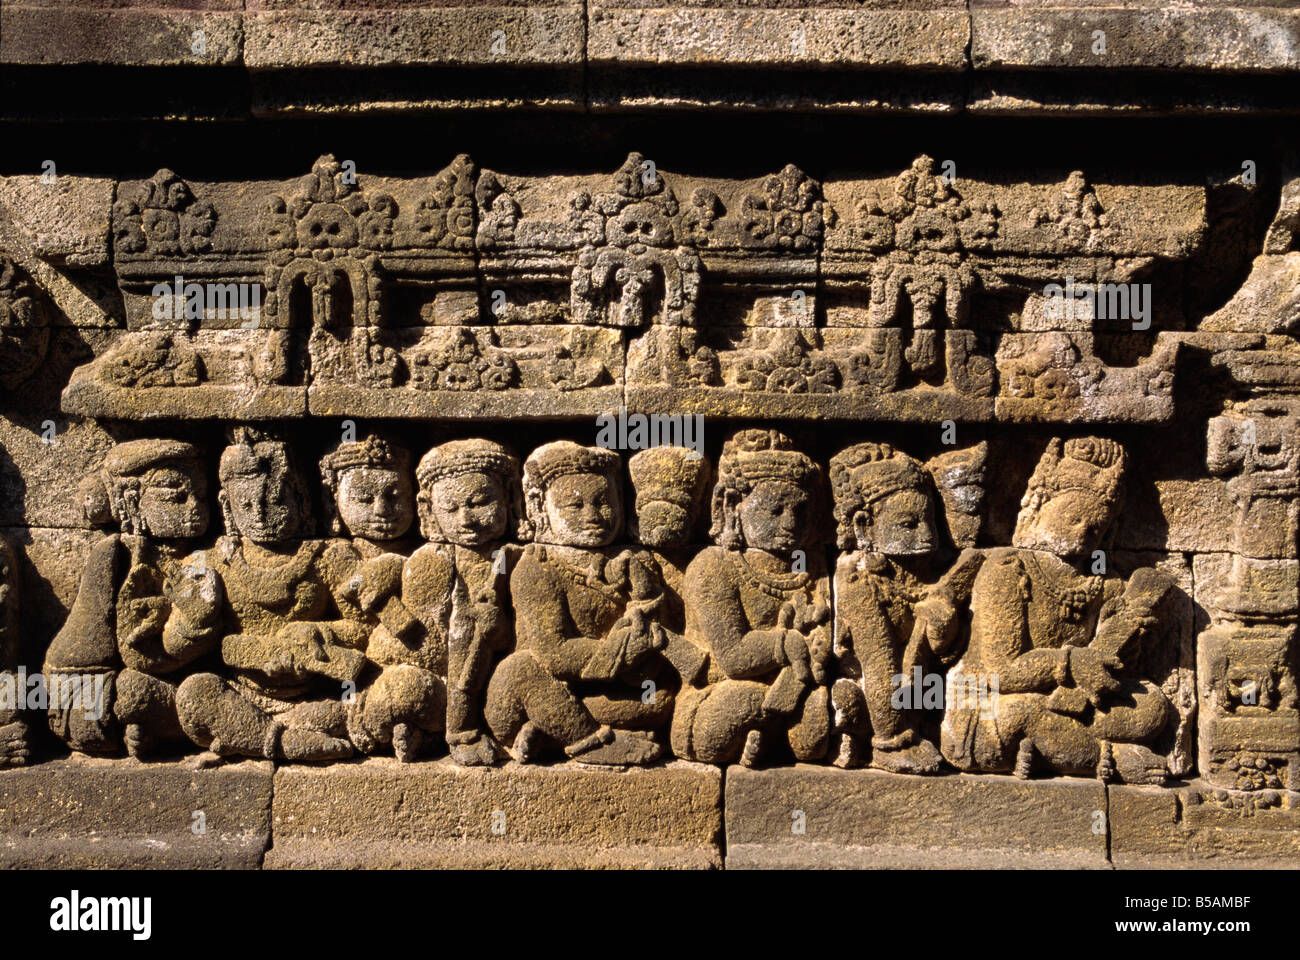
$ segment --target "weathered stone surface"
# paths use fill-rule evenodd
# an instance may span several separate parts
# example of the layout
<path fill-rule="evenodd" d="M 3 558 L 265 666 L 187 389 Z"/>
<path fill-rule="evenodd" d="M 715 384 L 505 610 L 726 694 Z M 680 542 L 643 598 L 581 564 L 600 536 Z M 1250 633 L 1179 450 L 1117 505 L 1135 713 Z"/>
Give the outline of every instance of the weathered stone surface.
<path fill-rule="evenodd" d="M 716 768 L 683 762 L 622 772 L 571 765 L 548 767 L 511 764 L 499 769 L 463 768 L 444 760 L 412 765 L 376 758 L 324 768 L 287 767 L 277 770 L 273 811 L 273 844 L 265 859 L 268 868 L 357 867 L 652 867 L 709 868 L 721 865 L 722 773 Z"/>
<path fill-rule="evenodd" d="M 113 183 L 111 179 L 60 175 L 57 165 L 52 159 L 45 175 L 5 177 L 0 183 L 0 205 L 8 219 L 8 226 L 20 230 L 29 241 L 31 253 L 44 259 L 74 267 L 97 267 L 107 262 Z"/>
<path fill-rule="evenodd" d="M 445 5 L 365 11 L 278 10 L 245 14 L 243 60 L 251 70 L 304 67 L 462 65 L 519 67 L 581 65 L 584 33 L 582 6 L 556 2 L 488 6 L 483 4 Z"/>
<path fill-rule="evenodd" d="M 959 70 L 965 65 L 970 25 L 964 10 L 951 4 L 922 9 L 873 9 L 856 6 L 819 6 L 813 9 L 782 5 L 734 7 L 686 4 L 647 5 L 603 1 L 589 8 L 588 58 L 592 64 L 665 65 L 815 66 L 819 69 L 846 68 L 912 68 Z"/>
<path fill-rule="evenodd" d="M 193 771 L 177 763 L 143 764 L 128 760 L 105 760 L 73 757 L 28 768 L 0 772 L 0 859 L 7 868 L 81 869 L 166 868 L 258 868 L 270 837 L 272 771 L 269 764 L 251 762 L 209 771 Z"/>
<path fill-rule="evenodd" d="M 1295 794 L 1284 790 L 1247 793 L 1214 789 L 1200 782 L 1173 790 L 1115 785 L 1109 788 L 1110 857 L 1117 868 L 1171 868 L 1176 867 L 1252 869 L 1293 869 L 1300 855 L 1296 826 Z"/>
<path fill-rule="evenodd" d="M 1300 350 L 1294 289 L 1300 252 L 1300 181 L 1285 161 L 1286 123 L 1061 124 L 1045 116 L 1006 127 L 988 114 L 1294 111 L 1294 9 L 1276 4 L 782 0 L 563 0 L 177 0 L 25 1 L 0 5 L 0 98 L 11 155 L 0 198 L 0 765 L 53 798 L 49 815 L 14 801 L 14 863 L 135 863 L 162 842 L 169 862 L 258 863 L 273 806 L 271 866 L 1037 866 L 1285 862 L 1300 765 Z M 214 850 L 189 841 L 171 806 L 255 769 L 263 818 Z M 69 823 L 107 799 L 125 806 L 153 778 L 167 824 L 120 831 L 112 814 L 89 854 Z M 102 710 L 15 702 L 12 683 L 39 670 L 49 681 L 103 690 Z M 966 112 L 952 124 L 853 118 L 874 110 Z M 114 124 L 89 118 L 209 115 L 260 122 Z"/>
<path fill-rule="evenodd" d="M 731 868 L 838 867 L 899 869 L 957 867 L 995 869 L 1106 868 L 1105 828 L 1106 786 L 1096 781 L 1069 779 L 1025 782 L 1006 777 L 968 776 L 920 777 L 869 770 L 845 771 L 802 765 L 791 768 L 757 771 L 728 767 L 726 790 L 727 867 Z"/>
<path fill-rule="evenodd" d="M 1264 7 L 1225 9 L 1175 9 L 1134 6 L 1125 8 L 1081 6 L 1076 9 L 1018 5 L 1002 7 L 974 6 L 971 12 L 971 63 L 976 70 L 1014 67 L 1118 69 L 1146 68 L 1251 72 L 1267 70 L 1294 70 L 1300 63 L 1300 23 L 1294 11 Z"/>
<path fill-rule="evenodd" d="M 99 7 L 6 3 L 0 10 L 0 64 L 102 64 L 140 66 L 186 65 L 191 66 L 229 65 L 241 60 L 242 24 L 240 14 L 221 11 L 222 7 L 238 9 L 238 5 L 208 4 L 208 10 L 185 9 L 179 3 L 168 10 L 166 3 L 150 4 L 148 9 Z"/>

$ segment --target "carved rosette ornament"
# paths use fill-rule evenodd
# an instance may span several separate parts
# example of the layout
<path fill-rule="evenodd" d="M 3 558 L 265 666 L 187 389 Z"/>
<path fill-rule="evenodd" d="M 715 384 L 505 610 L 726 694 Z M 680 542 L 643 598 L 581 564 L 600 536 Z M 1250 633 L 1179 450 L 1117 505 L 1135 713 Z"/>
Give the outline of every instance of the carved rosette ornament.
<path fill-rule="evenodd" d="M 217 212 L 210 202 L 196 200 L 189 185 L 169 169 L 161 169 L 150 179 L 136 185 L 135 189 L 119 196 L 113 208 L 113 232 L 115 249 L 125 257 L 150 258 L 202 255 L 212 250 L 212 237 L 217 221 Z"/>

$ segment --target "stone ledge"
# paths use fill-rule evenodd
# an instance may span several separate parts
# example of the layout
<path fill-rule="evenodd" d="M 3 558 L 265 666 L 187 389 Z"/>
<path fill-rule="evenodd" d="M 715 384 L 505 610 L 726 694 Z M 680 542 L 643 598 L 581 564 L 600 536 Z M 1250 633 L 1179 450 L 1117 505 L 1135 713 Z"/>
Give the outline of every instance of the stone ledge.
<path fill-rule="evenodd" d="M 7 868 L 257 868 L 269 843 L 272 776 L 270 763 L 251 761 L 204 771 L 194 771 L 180 762 L 142 764 L 133 760 L 76 757 L 0 772 L 0 866 Z M 193 831 L 195 811 L 203 811 L 206 833 L 197 836 Z"/>
<path fill-rule="evenodd" d="M 79 4 L 44 5 L 7 2 L 0 6 L 0 64 L 84 64 L 142 66 L 209 66 L 238 64 L 242 58 L 242 18 L 236 13 L 181 9 L 88 9 Z M 201 53 L 195 49 L 197 31 L 202 31 Z"/>
<path fill-rule="evenodd" d="M 1039 69 L 1149 69 L 1243 73 L 1266 71 L 1293 71 L 1300 66 L 1300 11 L 1268 8 L 1130 9 L 1084 7 L 1074 9 L 1026 8 L 975 8 L 972 12 L 970 57 L 974 70 L 1017 67 Z M 1097 52 L 1103 39 L 1105 52 Z"/>
<path fill-rule="evenodd" d="M 271 868 L 334 866 L 368 867 L 527 866 L 545 867 L 630 866 L 716 867 L 721 865 L 722 773 L 715 768 L 679 761 L 648 769 L 621 771 L 566 764 L 558 766 L 507 765 L 492 769 L 458 767 L 448 760 L 405 765 L 386 757 L 323 767 L 285 767 L 276 771 L 272 812 L 272 845 L 265 862 Z"/>
<path fill-rule="evenodd" d="M 584 25 L 582 5 L 535 3 L 524 6 L 459 6 L 364 12 L 284 11 L 246 14 L 244 24 L 246 35 L 243 60 L 250 70 L 330 66 L 353 67 L 382 66 L 472 65 L 516 68 L 543 65 L 580 65 L 583 58 Z"/>
<path fill-rule="evenodd" d="M 1296 868 L 1300 863 L 1300 810 L 1297 806 L 1297 794 L 1284 791 L 1249 793 L 1219 790 L 1198 782 L 1174 790 L 1149 787 L 1112 786 L 1109 790 L 1109 818 L 1111 833 L 1111 858 L 1117 868 Z"/>
<path fill-rule="evenodd" d="M 73 109 L 66 96 L 41 95 L 65 81 L 91 112 L 173 117 L 374 114 L 472 109 L 629 111 L 706 109 L 998 114 L 1257 113 L 1297 111 L 1293 87 L 1300 72 L 1300 6 L 1253 3 L 1177 7 L 1161 2 L 982 3 L 821 0 L 654 0 L 598 0 L 588 7 L 565 0 L 356 0 L 323 0 L 301 5 L 272 0 L 104 0 L 57 5 L 51 0 L 21 0 L 0 5 L 0 57 L 19 102 L 5 104 L 6 116 L 38 117 Z M 1132 71 L 1132 83 L 1110 83 L 1111 69 Z M 1095 29 L 1106 32 L 1106 53 L 1093 53 Z M 192 48 L 196 30 L 204 31 L 204 51 Z M 199 80 L 223 94 L 202 96 Z"/>
<path fill-rule="evenodd" d="M 1093 830 L 1106 808 L 1105 786 L 1099 782 L 1085 779 L 1019 780 L 1011 777 L 958 775 L 926 777 L 801 765 L 758 771 L 729 767 L 725 794 L 728 868 L 844 867 L 849 868 L 1107 868 L 1106 835 Z M 796 810 L 803 813 L 804 834 L 794 834 Z"/>
<path fill-rule="evenodd" d="M 592 64 L 615 63 L 631 65 L 666 64 L 690 65 L 801 66 L 819 69 L 852 68 L 916 68 L 953 71 L 965 68 L 970 25 L 965 9 L 875 10 L 827 5 L 809 9 L 724 8 L 663 5 L 631 8 L 596 2 L 589 10 L 587 55 Z"/>

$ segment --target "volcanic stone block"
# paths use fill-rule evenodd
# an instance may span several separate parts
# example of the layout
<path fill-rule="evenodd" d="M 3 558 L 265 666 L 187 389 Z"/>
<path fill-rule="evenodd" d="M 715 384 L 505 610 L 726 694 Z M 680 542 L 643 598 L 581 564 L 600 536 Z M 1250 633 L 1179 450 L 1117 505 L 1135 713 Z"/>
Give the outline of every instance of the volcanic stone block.
<path fill-rule="evenodd" d="M 949 4 L 930 9 L 864 9 L 860 6 L 821 5 L 811 8 L 784 5 L 702 6 L 667 3 L 648 5 L 616 2 L 596 3 L 590 11 L 588 55 L 593 64 L 648 65 L 655 64 L 768 66 L 772 65 L 865 68 L 915 68 L 959 70 L 965 66 L 970 24 L 964 9 Z"/>
<path fill-rule="evenodd" d="M 265 861 L 269 868 L 550 867 L 642 867 L 709 868 L 721 865 L 722 773 L 716 768 L 680 761 L 647 769 L 611 770 L 578 765 L 538 766 L 511 763 L 499 768 L 460 768 L 446 759 L 430 763 L 403 764 L 386 757 L 325 767 L 289 766 L 276 771 L 273 810 L 273 845 Z"/>
<path fill-rule="evenodd" d="M 1116 867 L 1151 868 L 1199 867 L 1252 868 L 1295 868 L 1300 861 L 1300 816 L 1296 804 L 1296 794 L 1286 791 L 1241 792 L 1215 789 L 1199 782 L 1174 790 L 1153 787 L 1113 786 L 1109 789 L 1110 855 Z"/>
<path fill-rule="evenodd" d="M 1017 7 L 977 7 L 972 10 L 971 60 L 975 69 L 1038 68 L 1133 68 L 1236 72 L 1293 70 L 1300 65 L 1300 16 L 1293 10 L 1261 9 L 1054 9 Z"/>
<path fill-rule="evenodd" d="M 801 765 L 757 771 L 734 766 L 726 771 L 727 868 L 795 868 L 818 867 L 879 868 L 1102 868 L 1106 867 L 1105 788 L 1100 782 L 1081 779 L 1022 781 L 1010 777 L 960 775 L 929 777 Z"/>
<path fill-rule="evenodd" d="M 508 68 L 544 65 L 576 65 L 582 62 L 583 30 L 581 6 L 556 3 L 533 3 L 526 5 L 430 5 L 416 8 L 356 11 L 294 11 L 250 12 L 246 19 L 245 63 L 253 70 L 293 67 L 347 66 L 490 65 Z"/>
<path fill-rule="evenodd" d="M 241 16 L 234 12 L 182 9 L 115 9 L 93 8 L 80 4 L 5 4 L 0 11 L 0 62 L 12 64 L 87 64 L 145 66 L 180 65 L 195 66 L 226 65 L 237 63 L 241 52 Z"/>
<path fill-rule="evenodd" d="M 271 763 L 251 761 L 200 771 L 175 762 L 144 764 L 131 760 L 76 757 L 0 772 L 0 864 L 5 868 L 257 868 L 269 841 L 272 778 Z"/>

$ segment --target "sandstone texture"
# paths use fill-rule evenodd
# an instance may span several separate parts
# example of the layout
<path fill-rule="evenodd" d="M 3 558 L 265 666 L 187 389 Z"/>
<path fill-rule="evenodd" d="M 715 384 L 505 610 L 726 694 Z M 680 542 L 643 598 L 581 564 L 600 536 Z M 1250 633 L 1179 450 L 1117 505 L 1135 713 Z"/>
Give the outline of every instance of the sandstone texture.
<path fill-rule="evenodd" d="M 1041 868 L 1293 867 L 1300 780 L 1300 174 L 1293 141 L 1300 8 L 1285 3 L 891 0 L 311 0 L 0 0 L 0 861 L 15 867 Z"/>

